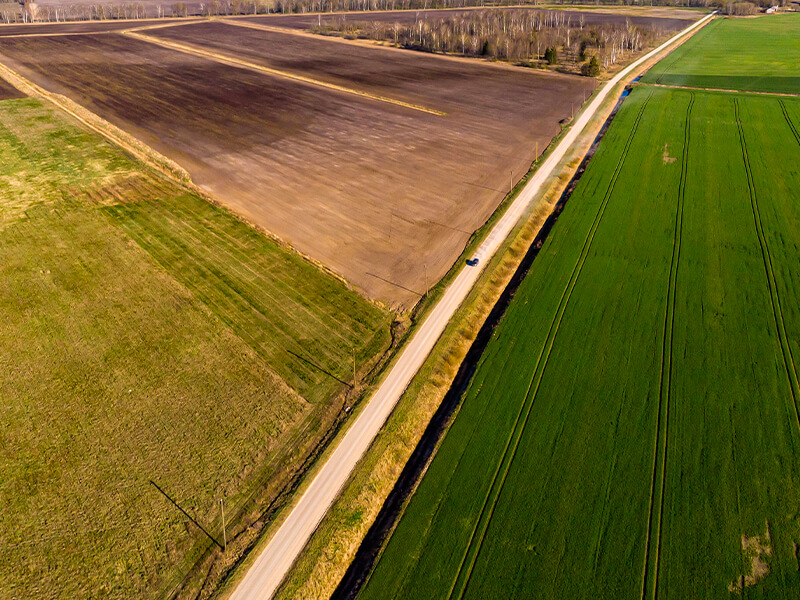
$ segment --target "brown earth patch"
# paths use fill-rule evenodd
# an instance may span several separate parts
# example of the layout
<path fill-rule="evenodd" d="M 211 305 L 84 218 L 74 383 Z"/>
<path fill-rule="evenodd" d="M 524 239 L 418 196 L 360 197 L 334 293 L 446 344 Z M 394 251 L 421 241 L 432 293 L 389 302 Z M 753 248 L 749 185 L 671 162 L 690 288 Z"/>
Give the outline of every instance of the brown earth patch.
<path fill-rule="evenodd" d="M 571 112 L 597 84 L 591 79 L 445 60 L 416 53 L 392 52 L 240 28 L 212 22 L 150 31 L 149 35 L 195 43 L 336 84 L 420 104 L 447 113 L 442 117 L 221 64 L 120 35 L 14 38 L 0 39 L 0 53 L 11 67 L 50 91 L 63 94 L 145 142 L 189 171 L 196 183 L 232 209 L 348 279 L 368 295 L 401 308 L 416 302 L 425 288 L 426 271 L 431 286 L 451 267 L 474 230 L 489 217 L 514 181 L 526 173 L 538 150 L 543 150 Z"/>
<path fill-rule="evenodd" d="M 24 93 L 18 90 L 5 80 L 0 77 L 0 101 L 2 100 L 22 98 L 27 97 Z"/>
<path fill-rule="evenodd" d="M 665 143 L 664 150 L 662 158 L 665 165 L 675 163 L 677 159 L 674 157 L 669 156 L 668 148 L 668 144 Z"/>
<path fill-rule="evenodd" d="M 769 531 L 769 527 L 767 523 L 766 533 L 762 536 L 748 537 L 742 534 L 741 541 L 743 556 L 750 561 L 750 571 L 740 576 L 734 581 L 729 584 L 728 588 L 731 593 L 742 594 L 745 588 L 756 584 L 767 576 L 770 572 L 770 566 L 765 558 L 772 555 L 771 541 Z"/>

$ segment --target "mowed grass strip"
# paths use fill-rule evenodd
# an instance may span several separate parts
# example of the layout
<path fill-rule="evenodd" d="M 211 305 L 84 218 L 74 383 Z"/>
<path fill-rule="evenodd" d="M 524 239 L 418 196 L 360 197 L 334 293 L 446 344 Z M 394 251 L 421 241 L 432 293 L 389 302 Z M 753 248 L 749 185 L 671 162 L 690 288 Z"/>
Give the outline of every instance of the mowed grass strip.
<path fill-rule="evenodd" d="M 457 416 L 359 598 L 530 598 L 794 598 L 798 593 L 800 430 L 791 374 L 797 364 L 800 221 L 793 191 L 800 182 L 800 149 L 778 99 L 746 95 L 738 99 L 741 135 L 732 95 L 656 89 L 642 116 L 641 134 L 635 136 L 567 306 L 536 396 L 501 490 L 492 492 L 492 473 L 498 468 L 554 317 L 596 213 L 627 145 L 625 141 L 650 90 L 640 87 L 626 101 L 486 351 Z M 489 494 L 494 505 L 468 576 L 457 579 Z M 772 298 L 779 298 L 788 352 L 782 340 Z M 786 115 L 800 115 L 800 102 L 783 98 Z M 742 151 L 743 139 L 750 159 L 750 188 Z M 766 270 L 762 245 L 768 247 L 773 270 Z M 756 215 L 750 189 L 759 203 Z"/>
<path fill-rule="evenodd" d="M 0 530 L 0 598 L 159 598 L 168 596 L 212 542 L 149 483 L 156 482 L 215 537 L 222 539 L 218 498 L 224 498 L 229 528 L 257 489 L 297 468 L 304 458 L 300 449 L 324 435 L 326 400 L 347 387 L 317 366 L 343 379 L 351 373 L 354 347 L 360 368 L 388 345 L 388 316 L 301 257 L 269 240 L 226 213 L 150 172 L 96 135 L 82 132 L 37 100 L 0 101 L 0 375 Z M 298 357 L 283 351 L 288 339 Z"/>
<path fill-rule="evenodd" d="M 800 63 L 800 14 L 780 14 L 747 19 L 728 18 L 715 20 L 653 68 L 641 80 L 646 83 L 719 89 L 800 94 L 800 75 L 796 66 Z"/>
<path fill-rule="evenodd" d="M 335 278 L 319 276 L 316 268 L 300 256 L 288 253 L 267 237 L 245 227 L 225 212 L 194 196 L 184 195 L 109 207 L 104 210 L 178 280 L 203 300 L 212 312 L 228 325 L 268 362 L 290 385 L 311 402 L 317 403 L 325 400 L 345 383 L 352 383 L 353 351 L 357 352 L 357 363 L 362 364 L 389 345 L 387 314 L 368 304 Z"/>

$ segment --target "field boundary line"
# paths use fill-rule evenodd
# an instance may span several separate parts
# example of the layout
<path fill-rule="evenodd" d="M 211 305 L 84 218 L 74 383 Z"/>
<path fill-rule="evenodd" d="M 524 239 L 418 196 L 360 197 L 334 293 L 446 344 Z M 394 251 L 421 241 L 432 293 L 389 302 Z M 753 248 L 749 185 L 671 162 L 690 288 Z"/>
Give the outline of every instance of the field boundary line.
<path fill-rule="evenodd" d="M 673 364 L 672 360 L 677 286 L 682 238 L 683 215 L 685 202 L 685 192 L 688 175 L 691 117 L 695 96 L 692 92 L 686 111 L 681 170 L 675 219 L 675 225 L 663 332 L 657 413 L 655 448 L 648 515 L 648 521 L 643 572 L 641 598 L 651 597 L 656 599 L 661 543 L 661 530 L 663 522 L 664 492 L 666 476 L 666 463 L 668 447 L 669 417 Z M 654 523 L 653 510 L 656 504 L 656 485 L 658 481 L 658 517 Z M 654 563 L 651 563 L 650 554 L 653 541 L 655 536 L 655 546 Z M 652 581 L 652 594 L 648 594 L 648 585 Z M 660 464 L 660 478 L 656 475 Z M 655 525 L 656 531 L 652 531 Z"/>
<path fill-rule="evenodd" d="M 145 164 L 156 170 L 170 179 L 194 190 L 190 174 L 175 162 L 116 126 L 70 99 L 60 94 L 52 93 L 34 83 L 0 61 L 0 75 L 9 82 L 30 97 L 48 101 L 88 128 L 109 140 Z"/>
<path fill-rule="evenodd" d="M 750 90 L 742 90 L 723 88 L 708 88 L 696 86 L 677 85 L 646 82 L 639 81 L 635 85 L 650 87 L 696 91 L 727 93 L 739 95 L 750 95 L 769 96 L 788 97 L 792 98 L 796 97 L 800 97 L 800 93 L 778 92 L 774 92 Z"/>
<path fill-rule="evenodd" d="M 357 96 L 371 100 L 382 102 L 437 116 L 446 116 L 444 112 L 407 102 L 308 77 L 257 64 L 224 54 L 204 49 L 200 47 L 157 38 L 132 30 L 122 30 L 120 34 L 172 50 L 200 57 L 231 66 L 242 68 L 257 72 L 339 92 Z"/>
<path fill-rule="evenodd" d="M 125 29 L 113 30 L 112 33 L 126 33 L 162 29 L 187 25 L 203 23 L 208 21 L 211 19 L 204 17 L 196 17 L 185 20 L 174 22 L 172 21 L 139 26 Z"/>
<path fill-rule="evenodd" d="M 585 263 L 617 181 L 637 132 L 643 114 L 652 96 L 652 91 L 640 108 L 598 209 L 566 286 L 559 300 L 555 315 L 549 327 L 547 336 L 537 359 L 525 397 L 491 483 L 454 581 L 448 594 L 448 599 L 452 597 L 458 585 L 465 564 L 473 547 L 473 541 L 480 527 L 481 531 L 457 598 L 461 600 L 466 591 L 492 517 L 520 443 L 521 438 L 526 427 L 548 363 L 564 315 Z M 495 484 L 502 469 L 503 473 L 495 493 Z M 507 453 L 513 441 L 513 448 L 510 455 Z M 486 510 L 492 497 L 491 505 L 487 514 Z"/>
<path fill-rule="evenodd" d="M 689 25 L 646 54 L 622 69 L 600 88 L 596 95 L 528 181 L 471 255 L 480 261 L 478 268 L 462 266 L 446 288 L 439 299 L 416 328 L 358 415 L 342 434 L 325 459 L 299 491 L 297 497 L 260 541 L 260 545 L 242 566 L 242 574 L 230 582 L 230 600 L 265 600 L 273 597 L 332 505 L 391 414 L 400 398 L 446 329 L 452 317 L 475 286 L 486 266 L 535 201 L 561 161 L 614 89 L 644 64 L 670 50 L 717 15 L 715 11 Z"/>
<path fill-rule="evenodd" d="M 669 63 L 669 65 L 664 67 L 664 68 L 661 72 L 656 80 L 655 84 L 660 84 L 663 78 L 677 61 L 680 57 L 678 55 L 674 55 Z"/>
<path fill-rule="evenodd" d="M 87 36 L 117 34 L 129 31 L 135 31 L 167 28 L 199 23 L 205 22 L 205 19 L 195 17 L 190 19 L 164 23 L 156 23 L 128 29 L 123 28 L 93 31 L 55 32 L 19 33 L 7 35 L 0 35 L 0 39 L 46 37 L 64 37 Z M 35 23 L 39 25 L 52 25 L 54 26 L 65 23 L 46 23 Z M 81 21 L 80 23 L 98 23 L 98 21 Z M 115 21 L 107 21 L 116 23 L 121 21 L 113 20 Z"/>
<path fill-rule="evenodd" d="M 789 339 L 786 330 L 785 320 L 781 300 L 778 291 L 772 256 L 765 234 L 759 206 L 743 125 L 741 121 L 739 103 L 738 98 L 734 98 L 734 110 L 745 169 L 754 223 L 761 250 L 764 268 L 773 311 L 773 315 L 781 349 L 785 368 L 793 400 L 798 428 L 800 428 L 800 408 L 797 403 L 800 399 L 800 386 Z"/>
<path fill-rule="evenodd" d="M 30 38 L 47 37 L 45 38 L 86 36 L 105 35 L 116 33 L 119 33 L 119 30 L 106 30 L 108 31 L 82 32 L 64 32 L 42 33 L 29 33 L 13 34 L 2 36 L 0 36 L 0 41 L 7 39 Z"/>

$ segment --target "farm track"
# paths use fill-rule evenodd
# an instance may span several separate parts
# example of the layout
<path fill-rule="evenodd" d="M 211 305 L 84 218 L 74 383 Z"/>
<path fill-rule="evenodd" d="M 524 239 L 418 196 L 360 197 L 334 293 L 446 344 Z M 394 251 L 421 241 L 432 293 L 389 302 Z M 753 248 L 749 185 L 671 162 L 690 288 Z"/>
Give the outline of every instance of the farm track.
<path fill-rule="evenodd" d="M 349 94 L 437 116 L 445 116 L 446 113 L 420 105 L 332 83 L 309 77 L 288 72 L 243 60 L 232 56 L 204 49 L 194 45 L 188 45 L 153 37 L 134 30 L 128 30 L 121 33 L 129 37 L 161 47 L 207 59 L 220 63 L 298 82 L 323 88 L 342 93 Z"/>
<path fill-rule="evenodd" d="M 583 267 L 620 173 L 623 167 L 643 114 L 652 96 L 652 92 L 643 103 L 635 120 L 597 213 L 588 234 L 567 285 L 561 297 L 553 320 L 539 355 L 527 390 L 525 399 L 515 420 L 511 433 L 505 447 L 480 513 L 474 527 L 455 578 L 447 597 L 452 598 L 458 589 L 457 598 L 462 599 L 468 586 L 474 566 L 484 541 L 487 530 L 520 443 L 521 438 L 526 426 L 564 314 Z"/>
<path fill-rule="evenodd" d="M 774 96 L 795 98 L 800 97 L 799 93 L 777 92 L 733 89 L 731 88 L 718 88 L 682 85 L 645 82 L 637 82 L 637 85 L 660 88 L 687 90 L 692 91 L 717 92 L 741 95 Z"/>
<path fill-rule="evenodd" d="M 738 98 L 734 98 L 734 105 L 735 117 L 737 125 L 742 153 L 755 228 L 759 241 L 775 323 L 781 347 L 784 364 L 788 381 L 790 385 L 798 428 L 800 429 L 800 385 L 791 348 L 786 329 L 783 309 L 777 285 L 772 256 L 765 234 L 748 151 L 743 127 L 740 116 L 740 110 Z M 795 130 L 785 111 L 784 114 L 796 136 Z"/>
<path fill-rule="evenodd" d="M 668 282 L 667 297 L 662 344 L 659 393 L 657 410 L 656 439 L 653 468 L 643 571 L 641 599 L 656 598 L 661 544 L 661 530 L 663 522 L 663 511 L 669 426 L 669 408 L 672 378 L 672 358 L 678 271 L 681 247 L 690 137 L 690 120 L 695 97 L 692 92 L 686 112 L 682 158 L 672 255 Z M 651 547 L 655 537 L 655 553 L 652 562 L 650 558 Z M 654 522 L 653 509 L 658 504 L 658 515 Z M 652 593 L 647 592 L 652 585 Z"/>

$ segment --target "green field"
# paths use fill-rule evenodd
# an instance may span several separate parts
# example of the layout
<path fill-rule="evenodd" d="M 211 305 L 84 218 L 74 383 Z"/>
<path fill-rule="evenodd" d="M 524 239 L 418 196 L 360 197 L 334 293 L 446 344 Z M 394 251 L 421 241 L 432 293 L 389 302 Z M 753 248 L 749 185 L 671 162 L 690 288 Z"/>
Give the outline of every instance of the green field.
<path fill-rule="evenodd" d="M 752 18 L 731 18 L 715 20 L 653 68 L 641 80 L 647 83 L 719 89 L 800 94 L 800 14 L 778 14 Z"/>
<path fill-rule="evenodd" d="M 800 353 L 800 210 L 795 191 L 800 188 L 800 100 L 640 87 L 627 99 L 488 346 L 458 414 L 360 596 L 362 600 L 401 598 L 508 598 L 631 599 L 794 598 L 800 594 L 800 426 L 797 372 Z"/>
<path fill-rule="evenodd" d="M 341 408 L 341 394 L 352 383 L 353 349 L 364 366 L 388 347 L 390 317 L 296 254 L 261 235 L 228 214 L 156 175 L 96 135 L 86 133 L 37 100 L 0 101 L 0 473 L 0 598 L 158 598 L 167 596 L 211 542 L 149 483 L 154 481 L 215 536 L 221 539 L 219 498 L 223 498 L 232 533 L 244 522 L 238 513 L 251 495 L 263 499 L 264 482 L 285 483 Z"/>

